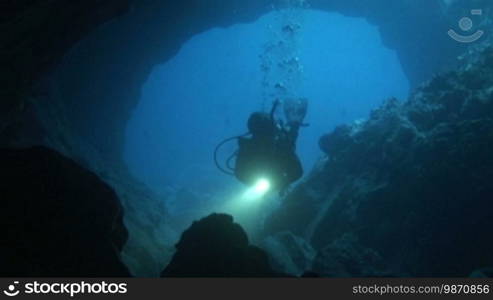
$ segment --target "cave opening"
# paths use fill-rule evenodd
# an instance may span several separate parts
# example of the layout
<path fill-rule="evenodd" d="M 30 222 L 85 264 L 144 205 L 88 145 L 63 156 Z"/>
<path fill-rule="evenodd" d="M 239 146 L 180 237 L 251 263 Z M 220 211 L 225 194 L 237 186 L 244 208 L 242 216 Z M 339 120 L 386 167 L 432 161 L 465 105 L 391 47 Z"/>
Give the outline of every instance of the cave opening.
<path fill-rule="evenodd" d="M 287 16 L 281 11 L 272 11 L 250 24 L 239 24 L 226 28 L 215 28 L 195 36 L 186 42 L 175 56 L 164 64 L 155 67 L 143 87 L 141 98 L 127 125 L 124 160 L 134 175 L 155 191 L 165 197 L 171 214 L 178 214 L 191 210 L 196 218 L 221 208 L 225 199 L 235 191 L 244 188 L 231 177 L 227 177 L 216 169 L 212 157 L 215 146 L 225 138 L 247 132 L 246 121 L 251 112 L 269 108 L 272 94 L 267 95 L 265 86 L 287 74 L 277 74 L 269 78 L 262 67 L 269 43 L 278 38 L 278 31 Z M 396 53 L 383 45 L 378 28 L 362 18 L 356 18 L 315 10 L 303 10 L 298 16 L 289 15 L 300 27 L 294 51 L 301 64 L 296 93 L 309 99 L 309 112 L 305 121 L 311 125 L 301 130 L 297 148 L 306 175 L 322 155 L 317 143 L 320 136 L 329 132 L 338 125 L 364 118 L 384 100 L 392 96 L 405 101 L 409 92 L 409 82 L 403 71 Z M 224 151 L 233 153 L 237 145 L 231 142 Z"/>

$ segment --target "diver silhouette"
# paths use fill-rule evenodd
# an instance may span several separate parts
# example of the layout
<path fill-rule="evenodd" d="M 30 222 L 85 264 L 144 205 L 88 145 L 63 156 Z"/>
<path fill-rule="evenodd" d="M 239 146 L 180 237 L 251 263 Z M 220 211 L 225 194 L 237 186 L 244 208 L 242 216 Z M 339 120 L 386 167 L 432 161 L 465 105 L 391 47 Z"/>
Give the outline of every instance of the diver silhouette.
<path fill-rule="evenodd" d="M 303 171 L 301 163 L 296 153 L 296 143 L 301 126 L 308 126 L 302 123 L 306 115 L 307 109 L 307 103 L 306 99 L 293 100 L 285 101 L 284 106 L 284 111 L 287 123 L 286 125 L 282 120 L 275 120 L 275 113 L 280 104 L 279 100 L 275 101 L 271 110 L 270 114 L 261 112 L 255 112 L 250 115 L 247 126 L 249 131 L 247 134 L 231 138 L 224 141 L 216 148 L 215 157 L 216 164 L 220 170 L 234 176 L 241 182 L 252 187 L 260 178 L 267 179 L 272 187 L 283 194 L 290 185 L 302 177 Z M 227 160 L 226 165 L 229 171 L 222 168 L 217 162 L 217 150 L 225 143 L 235 139 L 238 139 L 238 145 L 239 149 Z M 235 167 L 230 167 L 231 160 L 236 157 Z"/>

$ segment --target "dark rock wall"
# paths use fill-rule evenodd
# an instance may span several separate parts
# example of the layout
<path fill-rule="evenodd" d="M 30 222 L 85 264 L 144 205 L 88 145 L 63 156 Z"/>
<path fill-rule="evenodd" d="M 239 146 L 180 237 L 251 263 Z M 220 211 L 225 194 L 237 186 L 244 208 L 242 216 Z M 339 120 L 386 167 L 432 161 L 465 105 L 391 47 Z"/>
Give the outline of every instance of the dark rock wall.
<path fill-rule="evenodd" d="M 94 174 L 54 151 L 41 147 L 22 150 L 14 150 L 0 149 L 0 186 L 2 207 L 0 214 L 0 276 L 13 277 L 17 276 L 26 277 L 128 277 L 130 273 L 119 257 L 128 237 L 128 232 L 123 222 L 123 209 L 114 191 Z"/>
<path fill-rule="evenodd" d="M 0 90 L 0 108 L 1 116 L 15 109 L 16 105 L 26 96 L 34 82 L 60 62 L 61 58 L 74 44 L 103 23 L 125 12 L 128 7 L 128 0 L 105 0 L 69 1 L 59 0 L 55 1 L 33 0 L 5 0 L 0 5 L 1 12 L 0 27 L 2 34 L 0 41 L 0 64 L 2 68 L 0 79 L 2 86 Z"/>

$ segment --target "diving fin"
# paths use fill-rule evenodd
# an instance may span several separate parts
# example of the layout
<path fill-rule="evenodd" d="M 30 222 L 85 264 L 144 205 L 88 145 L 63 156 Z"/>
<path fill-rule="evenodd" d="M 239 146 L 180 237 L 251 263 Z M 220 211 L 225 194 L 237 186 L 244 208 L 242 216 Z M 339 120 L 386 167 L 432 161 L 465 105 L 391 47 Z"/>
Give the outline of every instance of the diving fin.
<path fill-rule="evenodd" d="M 296 124 L 303 125 L 304 120 L 306 116 L 308 108 L 308 99 L 304 98 L 292 98 L 284 100 L 284 112 L 286 120 L 290 124 Z"/>

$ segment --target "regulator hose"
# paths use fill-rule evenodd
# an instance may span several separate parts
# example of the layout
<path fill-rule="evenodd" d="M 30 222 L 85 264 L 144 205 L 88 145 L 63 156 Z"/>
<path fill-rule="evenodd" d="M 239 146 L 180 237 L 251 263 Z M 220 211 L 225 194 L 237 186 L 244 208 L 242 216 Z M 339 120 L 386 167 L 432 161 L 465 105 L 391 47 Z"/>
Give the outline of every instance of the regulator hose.
<path fill-rule="evenodd" d="M 231 160 L 238 154 L 238 151 L 236 151 L 228 158 L 226 162 L 226 166 L 228 170 L 224 168 L 219 164 L 217 156 L 218 152 L 220 149 L 222 147 L 227 143 L 245 136 L 249 135 L 251 133 L 247 133 L 245 134 L 228 138 L 219 143 L 216 147 L 214 153 L 214 162 L 217 168 L 222 172 L 228 175 L 232 176 L 236 175 L 234 173 L 234 169 L 230 165 Z"/>

